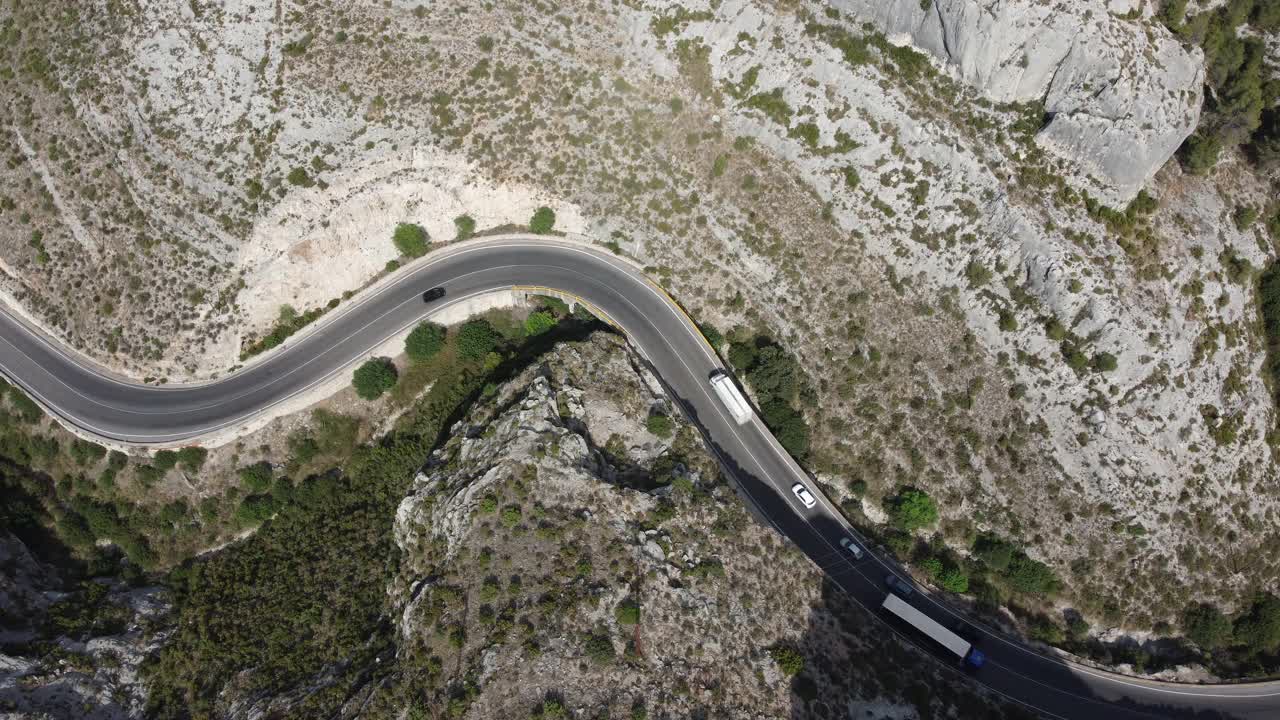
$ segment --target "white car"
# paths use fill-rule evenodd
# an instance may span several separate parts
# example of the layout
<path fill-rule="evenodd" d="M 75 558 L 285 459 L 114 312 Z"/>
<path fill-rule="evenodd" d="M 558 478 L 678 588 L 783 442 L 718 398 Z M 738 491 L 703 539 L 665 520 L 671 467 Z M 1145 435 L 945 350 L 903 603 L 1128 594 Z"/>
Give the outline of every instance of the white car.
<path fill-rule="evenodd" d="M 864 554 L 862 550 L 855 541 L 848 537 L 844 537 L 839 540 L 839 545 L 844 548 L 853 555 L 854 558 L 859 560 L 863 558 Z"/>
<path fill-rule="evenodd" d="M 795 495 L 806 508 L 813 508 L 816 504 L 816 500 L 812 494 L 804 484 L 797 482 L 791 489 Z"/>

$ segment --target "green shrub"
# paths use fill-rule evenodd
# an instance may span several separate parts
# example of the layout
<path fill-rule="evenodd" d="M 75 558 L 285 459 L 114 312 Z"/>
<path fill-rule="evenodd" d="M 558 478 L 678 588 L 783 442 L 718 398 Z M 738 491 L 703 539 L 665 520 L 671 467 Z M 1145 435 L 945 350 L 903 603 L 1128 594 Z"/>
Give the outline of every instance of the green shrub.
<path fill-rule="evenodd" d="M 1216 164 L 1222 150 L 1222 143 L 1218 138 L 1201 134 L 1197 132 L 1188 138 L 1184 143 L 1180 151 L 1183 164 L 1190 173 L 1197 175 L 1207 174 Z"/>
<path fill-rule="evenodd" d="M 503 509 L 500 518 L 502 525 L 510 529 L 515 527 L 522 521 L 522 511 L 520 506 L 516 505 L 509 505 Z"/>
<path fill-rule="evenodd" d="M 1273 402 L 1280 404 L 1280 262 L 1274 262 L 1259 277 L 1257 291 L 1257 300 L 1261 317 L 1266 345 L 1266 372 L 1271 376 L 1273 391 Z"/>
<path fill-rule="evenodd" d="M 964 593 L 968 592 L 969 586 L 969 578 L 968 574 L 958 567 L 948 567 L 941 572 L 938 577 L 938 581 L 940 586 L 949 591 L 955 593 Z"/>
<path fill-rule="evenodd" d="M 393 233 L 393 243 L 402 256 L 413 258 L 421 257 L 427 253 L 429 246 L 429 237 L 425 229 L 419 225 L 410 223 L 399 223 Z"/>
<path fill-rule="evenodd" d="M 971 260 L 966 266 L 965 271 L 965 275 L 971 288 L 975 288 L 980 287 L 988 283 L 992 277 L 992 272 L 983 265 L 979 263 L 975 260 Z"/>
<path fill-rule="evenodd" d="M 860 176 L 855 166 L 847 166 L 843 168 L 842 173 L 846 187 L 850 190 L 856 189 L 860 183 Z"/>
<path fill-rule="evenodd" d="M 773 432 L 784 449 L 798 459 L 805 459 L 809 449 L 809 426 L 795 404 L 803 398 L 812 401 L 811 394 L 805 389 L 803 372 L 797 360 L 779 345 L 764 337 L 757 337 L 753 342 L 732 342 L 729 351 L 729 362 L 745 374 L 747 381 L 755 391 L 760 404 L 761 416 L 767 427 Z"/>
<path fill-rule="evenodd" d="M 238 476 L 243 486 L 251 493 L 265 493 L 270 487 L 274 474 L 271 463 L 267 461 L 261 461 L 251 465 L 243 467 L 238 470 Z"/>
<path fill-rule="evenodd" d="M 356 417 L 319 409 L 312 414 L 312 422 L 316 440 L 322 451 L 332 456 L 344 456 L 356 447 L 359 438 L 360 422 Z"/>
<path fill-rule="evenodd" d="M 553 210 L 545 206 L 537 208 L 530 221 L 529 226 L 531 231 L 536 234 L 547 234 L 552 232 L 556 221 L 556 217 Z"/>
<path fill-rule="evenodd" d="M 711 174 L 711 178 L 718 178 L 722 176 L 727 169 L 729 160 L 729 156 L 726 154 L 720 154 L 714 159 Z"/>
<path fill-rule="evenodd" d="M 610 638 L 604 632 L 588 635 L 584 644 L 584 650 L 589 659 L 596 665 L 610 665 L 617 655 Z"/>
<path fill-rule="evenodd" d="M 287 175 L 287 181 L 291 184 L 295 186 L 305 187 L 309 188 L 315 185 L 315 181 L 310 176 L 304 167 L 296 167 Z"/>
<path fill-rule="evenodd" d="M 258 524 L 270 518 L 277 510 L 277 501 L 270 495 L 251 495 L 242 500 L 236 511 L 235 517 L 238 523 L 243 526 L 249 526 Z"/>
<path fill-rule="evenodd" d="M 162 481 L 165 475 L 165 471 L 150 464 L 143 464 L 135 467 L 134 472 L 135 477 L 138 482 L 143 488 L 148 489 L 153 488 Z"/>
<path fill-rule="evenodd" d="M 1001 573 L 1007 570 L 1017 549 L 1015 545 L 994 535 L 988 534 L 982 534 L 976 539 L 973 548 L 973 555 L 980 560 L 989 568 L 997 573 Z"/>
<path fill-rule="evenodd" d="M 72 510 L 67 510 L 57 521 L 56 526 L 57 532 L 60 538 L 70 545 L 80 548 L 86 548 L 94 544 L 96 539 L 90 530 L 84 518 Z"/>
<path fill-rule="evenodd" d="M 446 341 L 447 331 L 443 326 L 429 322 L 422 322 L 415 327 L 406 338 L 405 347 L 407 356 L 413 361 L 420 362 L 430 359 L 443 349 Z"/>
<path fill-rule="evenodd" d="M 153 463 L 158 470 L 165 472 L 176 467 L 178 461 L 178 457 L 176 452 L 169 450 L 161 450 L 156 452 L 153 458 Z"/>
<path fill-rule="evenodd" d="M 569 717 L 569 713 L 560 701 L 553 699 L 545 699 L 533 717 L 542 720 L 559 720 Z"/>
<path fill-rule="evenodd" d="M 615 618 L 620 625 L 638 625 L 640 617 L 640 608 L 634 600 L 625 600 L 615 608 Z"/>
<path fill-rule="evenodd" d="M 788 104 L 783 97 L 782 88 L 779 87 L 767 92 L 758 93 L 751 96 L 743 103 L 746 107 L 759 110 L 771 120 L 785 127 L 789 127 L 795 111 Z"/>
<path fill-rule="evenodd" d="M 1112 353 L 1102 352 L 1095 355 L 1092 360 L 1092 365 L 1095 370 L 1101 372 L 1110 372 L 1116 370 L 1118 365 L 1117 359 Z"/>
<path fill-rule="evenodd" d="M 496 511 L 498 506 L 498 500 L 494 495 L 488 494 L 481 498 L 478 508 L 481 513 L 491 513 Z"/>
<path fill-rule="evenodd" d="M 1011 588 L 1018 592 L 1031 595 L 1050 595 L 1056 593 L 1060 586 L 1059 581 L 1051 568 L 1044 564 L 1030 558 L 1020 551 L 1013 555 L 1005 575 L 1009 582 Z"/>
<path fill-rule="evenodd" d="M 1269 593 L 1261 593 L 1255 597 L 1251 606 L 1235 620 L 1233 631 L 1235 641 L 1256 652 L 1275 652 L 1280 646 L 1280 599 Z"/>
<path fill-rule="evenodd" d="M 475 220 L 468 215 L 461 215 L 454 219 L 456 234 L 455 239 L 460 241 L 465 240 L 473 236 L 477 226 Z"/>
<path fill-rule="evenodd" d="M 929 577 L 935 579 L 941 575 L 944 566 L 942 560 L 936 557 L 927 557 L 919 563 L 921 570 L 925 572 Z"/>
<path fill-rule="evenodd" d="M 310 309 L 300 315 L 292 306 L 286 305 L 281 306 L 278 319 L 270 332 L 252 343 L 240 353 L 242 360 L 278 346 L 291 336 L 321 316 L 330 309 L 336 307 L 336 303 L 331 301 L 329 305 Z"/>
<path fill-rule="evenodd" d="M 554 328 L 558 322 L 555 316 L 546 311 L 538 311 L 530 314 L 526 319 L 524 325 L 526 334 L 530 336 L 536 336 L 547 332 Z"/>
<path fill-rule="evenodd" d="M 1188 0 L 1163 0 L 1158 13 L 1155 17 L 1167 26 L 1171 30 L 1176 32 L 1182 27 Z"/>
<path fill-rule="evenodd" d="M 108 452 L 103 446 L 87 441 L 75 438 L 72 442 L 69 452 L 77 465 L 82 466 L 96 463 L 104 458 Z"/>
<path fill-rule="evenodd" d="M 693 568 L 686 569 L 685 573 L 690 577 L 704 579 L 711 577 L 724 577 L 725 573 L 723 563 L 718 559 L 714 558 L 710 558 L 699 561 Z"/>
<path fill-rule="evenodd" d="M 646 429 L 654 435 L 660 438 L 668 438 L 672 435 L 673 429 L 673 422 L 668 416 L 656 413 L 649 415 L 646 421 Z"/>
<path fill-rule="evenodd" d="M 1246 230 L 1252 226 L 1256 221 L 1259 215 L 1259 211 L 1256 207 L 1249 205 L 1243 205 L 1237 207 L 1233 215 L 1233 221 L 1237 228 L 1242 231 Z"/>
<path fill-rule="evenodd" d="M 1052 317 L 1045 321 L 1045 328 L 1046 336 L 1051 340 L 1061 343 L 1067 336 L 1067 330 L 1056 317 Z"/>
<path fill-rule="evenodd" d="M 1081 372 L 1087 368 L 1090 362 L 1089 358 L 1078 348 L 1074 342 L 1067 340 L 1062 343 L 1060 347 L 1063 357 L 1067 365 L 1073 370 L 1077 372 Z"/>
<path fill-rule="evenodd" d="M 893 524 L 908 532 L 931 525 L 937 520 L 938 516 L 937 506 L 932 498 L 925 492 L 916 488 L 908 487 L 903 489 L 895 496 L 888 500 L 886 508 Z"/>
<path fill-rule="evenodd" d="M 40 421 L 44 413 L 37 403 L 16 387 L 10 387 L 7 394 L 11 405 L 20 421 L 29 424 L 33 424 Z"/>
<path fill-rule="evenodd" d="M 290 454 L 290 462 L 295 467 L 305 465 L 318 456 L 321 452 L 319 444 L 314 438 L 302 431 L 296 431 L 289 435 L 286 441 Z"/>
<path fill-rule="evenodd" d="M 770 655 L 786 675 L 791 676 L 797 675 L 803 671 L 805 663 L 804 657 L 796 650 L 790 647 L 784 646 L 777 646 L 769 650 Z"/>
<path fill-rule="evenodd" d="M 1052 645 L 1061 645 L 1065 638 L 1061 627 L 1045 616 L 1037 615 L 1030 621 L 1028 629 L 1028 636 L 1032 639 Z"/>
<path fill-rule="evenodd" d="M 720 330 L 713 325 L 706 323 L 698 323 L 697 325 L 700 332 L 711 346 L 717 350 L 724 344 L 724 337 Z"/>
<path fill-rule="evenodd" d="M 462 358 L 470 360 L 476 360 L 484 357 L 489 353 L 495 350 L 501 338 L 500 334 L 487 320 L 477 319 L 468 322 L 462 325 L 457 335 L 458 351 Z"/>
<path fill-rule="evenodd" d="M 1181 616 L 1181 627 L 1184 635 L 1202 649 L 1210 651 L 1226 646 L 1232 640 L 1232 625 L 1229 619 L 1215 606 L 1203 603 L 1197 603 L 1187 608 Z"/>
<path fill-rule="evenodd" d="M 389 358 L 374 358 L 367 361 L 353 372 L 353 385 L 359 397 L 366 400 L 375 400 L 396 385 L 398 374 L 395 366 Z"/>
<path fill-rule="evenodd" d="M 208 450 L 202 447 L 196 446 L 187 446 L 177 450 L 177 458 L 179 465 L 189 472 L 195 473 L 201 470 L 208 457 Z"/>

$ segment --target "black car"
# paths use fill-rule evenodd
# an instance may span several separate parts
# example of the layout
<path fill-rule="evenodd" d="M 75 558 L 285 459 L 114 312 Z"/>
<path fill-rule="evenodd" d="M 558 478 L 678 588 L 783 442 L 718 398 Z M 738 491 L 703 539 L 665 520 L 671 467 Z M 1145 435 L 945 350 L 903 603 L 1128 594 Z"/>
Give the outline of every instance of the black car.
<path fill-rule="evenodd" d="M 443 298 L 445 294 L 445 289 L 442 287 L 434 287 L 423 293 L 423 302 L 431 302 Z"/>
<path fill-rule="evenodd" d="M 885 582 L 891 592 L 905 600 L 909 599 L 914 593 L 914 588 L 908 583 L 900 579 L 894 575 L 889 575 L 885 578 Z"/>

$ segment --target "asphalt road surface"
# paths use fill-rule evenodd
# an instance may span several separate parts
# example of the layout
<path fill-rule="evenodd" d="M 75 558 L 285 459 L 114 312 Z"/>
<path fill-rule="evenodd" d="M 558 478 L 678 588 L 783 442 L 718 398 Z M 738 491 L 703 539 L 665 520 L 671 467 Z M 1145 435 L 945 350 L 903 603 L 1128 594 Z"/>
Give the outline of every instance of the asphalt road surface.
<path fill-rule="evenodd" d="M 854 535 L 839 514 L 757 418 L 738 426 L 716 398 L 707 379 L 721 363 L 690 321 L 661 290 L 626 261 L 580 244 L 519 236 L 508 236 L 451 247 L 394 275 L 362 299 L 332 312 L 316 327 L 263 360 L 215 382 L 188 385 L 144 386 L 113 378 L 0 310 L 0 370 L 63 420 L 102 438 L 134 443 L 173 444 L 237 424 L 349 368 L 381 342 L 433 312 L 479 294 L 528 284 L 555 288 L 585 299 L 629 336 L 691 420 L 703 430 L 707 441 L 753 508 L 815 561 L 838 587 L 883 619 L 878 607 L 886 592 L 885 577 L 899 572 L 873 553 L 858 562 L 836 544 L 841 537 Z M 1137 681 L 1061 663 L 979 629 L 979 645 L 989 660 L 972 678 L 1000 694 L 1052 717 L 1095 720 L 1118 718 L 1280 718 L 1280 685 L 1179 686 Z M 917 643 L 944 666 L 961 670 L 908 628 L 880 625 Z M 942 622 L 952 619 L 949 610 L 917 591 L 914 604 Z M 818 498 L 815 508 L 805 509 L 790 491 L 796 481 L 805 482 Z M 425 304 L 421 293 L 437 285 L 447 289 L 444 299 Z"/>

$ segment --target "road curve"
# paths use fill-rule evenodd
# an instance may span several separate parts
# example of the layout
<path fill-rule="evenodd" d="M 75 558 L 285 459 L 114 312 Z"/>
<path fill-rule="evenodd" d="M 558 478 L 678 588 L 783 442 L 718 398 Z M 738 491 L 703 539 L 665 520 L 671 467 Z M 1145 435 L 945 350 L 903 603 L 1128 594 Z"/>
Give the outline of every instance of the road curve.
<path fill-rule="evenodd" d="M 855 534 L 757 418 L 742 426 L 733 422 L 711 391 L 707 377 L 722 364 L 689 319 L 662 290 L 627 261 L 580 243 L 513 234 L 451 246 L 392 275 L 357 301 L 334 312 L 280 350 L 222 379 L 201 384 L 148 386 L 115 379 L 0 309 L 0 371 L 67 424 L 104 439 L 139 444 L 168 444 L 191 441 L 246 420 L 350 368 L 383 341 L 447 305 L 480 294 L 525 285 L 549 286 L 585 299 L 625 333 L 657 372 L 687 416 L 701 428 L 709 445 L 754 508 L 826 572 L 831 582 L 873 613 L 886 593 L 885 576 L 900 572 L 874 554 L 858 562 L 836 545 L 840 537 Z M 990 634 L 978 641 L 989 661 L 974 678 L 999 694 L 1057 718 L 1280 718 L 1280 688 L 1275 685 L 1186 686 L 1146 682 L 1067 665 Z M 804 481 L 820 498 L 813 509 L 800 507 L 789 489 L 796 481 Z M 941 621 L 951 612 L 921 593 L 916 605 Z M 445 300 L 427 305 L 421 292 L 436 285 L 447 289 Z"/>

